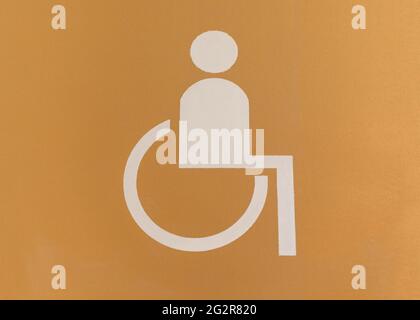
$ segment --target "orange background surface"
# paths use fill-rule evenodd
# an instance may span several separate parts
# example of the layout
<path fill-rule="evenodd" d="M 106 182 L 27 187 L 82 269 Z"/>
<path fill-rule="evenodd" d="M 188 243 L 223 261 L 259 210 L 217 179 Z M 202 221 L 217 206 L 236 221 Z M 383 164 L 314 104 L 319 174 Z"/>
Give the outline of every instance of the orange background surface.
<path fill-rule="evenodd" d="M 367 10 L 367 31 L 354 31 L 351 26 L 353 0 L 263 0 L 167 0 L 137 1 L 61 0 L 67 11 L 67 31 L 54 31 L 50 26 L 53 1 L 3 0 L 0 5 L 0 298 L 50 298 L 55 299 L 122 298 L 262 298 L 271 299 L 294 298 L 420 298 L 420 93 L 420 2 L 411 0 L 360 0 Z M 206 30 L 221 30 L 233 35 L 239 47 L 239 58 L 235 66 L 222 76 L 240 85 L 250 98 L 250 127 L 265 129 L 265 149 L 267 154 L 293 154 L 294 162 L 298 257 L 278 257 L 276 202 L 275 188 L 270 189 L 264 212 L 252 229 L 236 242 L 218 250 L 201 253 L 180 252 L 162 246 L 145 235 L 133 221 L 125 205 L 122 188 L 124 166 L 130 151 L 139 138 L 155 125 L 168 119 L 178 121 L 180 96 L 191 84 L 208 76 L 191 63 L 189 52 L 191 41 Z M 145 207 L 162 227 L 184 236 L 203 236 L 219 232 L 232 224 L 246 207 L 252 194 L 253 179 L 239 170 L 180 170 L 173 166 L 159 166 L 150 152 L 140 173 L 140 190 Z M 367 291 L 354 291 L 351 286 L 351 267 L 362 263 L 367 269 Z M 67 271 L 67 291 L 54 291 L 51 287 L 51 266 L 63 264 Z M 267 171 L 273 187 L 274 172 Z"/>

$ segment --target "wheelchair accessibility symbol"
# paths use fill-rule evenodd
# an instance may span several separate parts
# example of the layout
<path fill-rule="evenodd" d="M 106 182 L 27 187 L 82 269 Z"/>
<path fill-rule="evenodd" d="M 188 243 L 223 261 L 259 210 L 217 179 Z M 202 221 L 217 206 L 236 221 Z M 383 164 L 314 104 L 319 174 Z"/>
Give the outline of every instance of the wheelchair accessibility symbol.
<path fill-rule="evenodd" d="M 192 252 L 210 251 L 228 245 L 242 236 L 254 225 L 263 210 L 268 190 L 268 177 L 260 174 L 263 169 L 276 169 L 276 174 L 279 256 L 296 256 L 296 240 L 293 173 L 293 157 L 288 155 L 281 156 L 260 154 L 252 155 L 251 131 L 249 127 L 249 102 L 246 94 L 238 85 L 225 79 L 213 77 L 199 81 L 191 86 L 185 91 L 180 100 L 179 150 L 178 169 L 215 169 L 220 168 L 245 169 L 247 174 L 254 175 L 254 191 L 248 207 L 234 224 L 222 232 L 206 237 L 183 237 L 163 229 L 152 220 L 143 207 L 137 188 L 137 177 L 142 160 L 147 151 L 156 143 L 172 132 L 169 119 L 153 128 L 140 139 L 130 153 L 125 169 L 123 186 L 126 204 L 135 222 L 146 234 L 159 243 L 173 249 Z M 238 48 L 233 38 L 225 32 L 217 31 L 208 31 L 200 35 L 193 41 L 190 52 L 194 65 L 203 71 L 214 74 L 225 72 L 235 64 L 238 56 Z"/>

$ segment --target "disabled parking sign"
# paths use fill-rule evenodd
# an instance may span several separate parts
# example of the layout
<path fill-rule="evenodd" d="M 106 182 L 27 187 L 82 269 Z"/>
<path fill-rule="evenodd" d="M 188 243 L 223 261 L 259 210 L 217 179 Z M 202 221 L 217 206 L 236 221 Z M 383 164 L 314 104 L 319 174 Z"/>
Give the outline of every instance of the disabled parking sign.
<path fill-rule="evenodd" d="M 293 171 L 293 156 L 267 156 L 263 154 L 251 156 L 251 132 L 249 128 L 249 105 L 247 96 L 238 85 L 225 79 L 212 77 L 202 80 L 192 85 L 182 96 L 180 106 L 180 115 L 179 168 L 194 170 L 206 168 L 257 169 L 275 169 L 277 182 L 273 185 L 277 190 L 278 238 L 279 256 L 296 256 L 296 240 Z M 143 207 L 137 191 L 137 176 L 142 159 L 151 146 L 170 131 L 170 119 L 153 128 L 140 139 L 130 154 L 124 173 L 124 195 L 129 210 L 137 225 L 151 238 L 168 247 L 184 251 L 209 251 L 229 244 L 239 238 L 251 228 L 258 218 L 263 208 L 266 199 L 268 184 L 267 176 L 259 175 L 254 176 L 254 191 L 248 207 L 239 219 L 231 226 L 220 233 L 205 237 L 197 238 L 183 237 L 164 230 L 152 220 Z M 217 73 L 225 71 L 231 67 L 237 59 L 238 49 L 233 38 L 221 31 L 209 31 L 197 36 L 191 47 L 191 57 L 196 66 L 206 72 Z M 167 152 L 175 152 L 169 148 Z"/>

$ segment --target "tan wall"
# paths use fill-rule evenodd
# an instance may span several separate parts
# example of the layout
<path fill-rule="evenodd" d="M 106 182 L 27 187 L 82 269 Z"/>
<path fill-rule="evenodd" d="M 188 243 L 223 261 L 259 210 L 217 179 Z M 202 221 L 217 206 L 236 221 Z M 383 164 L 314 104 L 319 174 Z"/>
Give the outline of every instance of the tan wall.
<path fill-rule="evenodd" d="M 420 298 L 420 124 L 420 4 L 412 0 L 359 0 L 368 9 L 368 30 L 355 32 L 351 27 L 352 0 L 262 0 L 167 0 L 139 1 L 61 0 L 67 9 L 68 30 L 54 32 L 50 26 L 52 1 L 4 0 L 0 5 L 0 298 L 372 298 Z M 179 97 L 189 85 L 207 76 L 195 68 L 189 58 L 189 44 L 199 33 L 214 29 L 224 30 L 235 38 L 239 46 L 239 58 L 235 66 L 223 76 L 242 86 L 251 100 L 251 128 L 264 128 L 267 154 L 293 154 L 295 158 L 296 211 L 298 239 L 298 257 L 277 257 L 276 198 L 274 189 L 270 188 L 266 206 L 259 221 L 243 238 L 224 248 L 206 253 L 188 253 L 171 250 L 151 240 L 134 223 L 125 205 L 122 189 L 122 175 L 127 157 L 135 142 L 154 125 L 168 119 L 177 121 Z M 172 232 L 192 236 L 210 235 L 229 226 L 248 204 L 252 190 L 252 177 L 245 176 L 243 171 L 183 170 L 158 166 L 152 153 L 147 157 L 141 177 L 144 204 L 158 223 Z M 351 267 L 356 264 L 366 265 L 368 291 L 354 291 L 351 286 Z M 67 268 L 67 291 L 52 291 L 50 268 L 61 263 Z"/>

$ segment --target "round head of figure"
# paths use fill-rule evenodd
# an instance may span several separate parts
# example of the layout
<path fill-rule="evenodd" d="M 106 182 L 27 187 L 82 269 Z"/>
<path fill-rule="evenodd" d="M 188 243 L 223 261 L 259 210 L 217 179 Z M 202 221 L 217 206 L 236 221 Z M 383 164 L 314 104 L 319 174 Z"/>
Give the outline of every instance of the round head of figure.
<path fill-rule="evenodd" d="M 214 73 L 220 73 L 229 70 L 236 62 L 238 55 L 238 48 L 234 39 L 227 33 L 220 31 L 208 31 L 199 35 L 192 43 L 190 53 L 194 65 L 205 72 Z"/>

